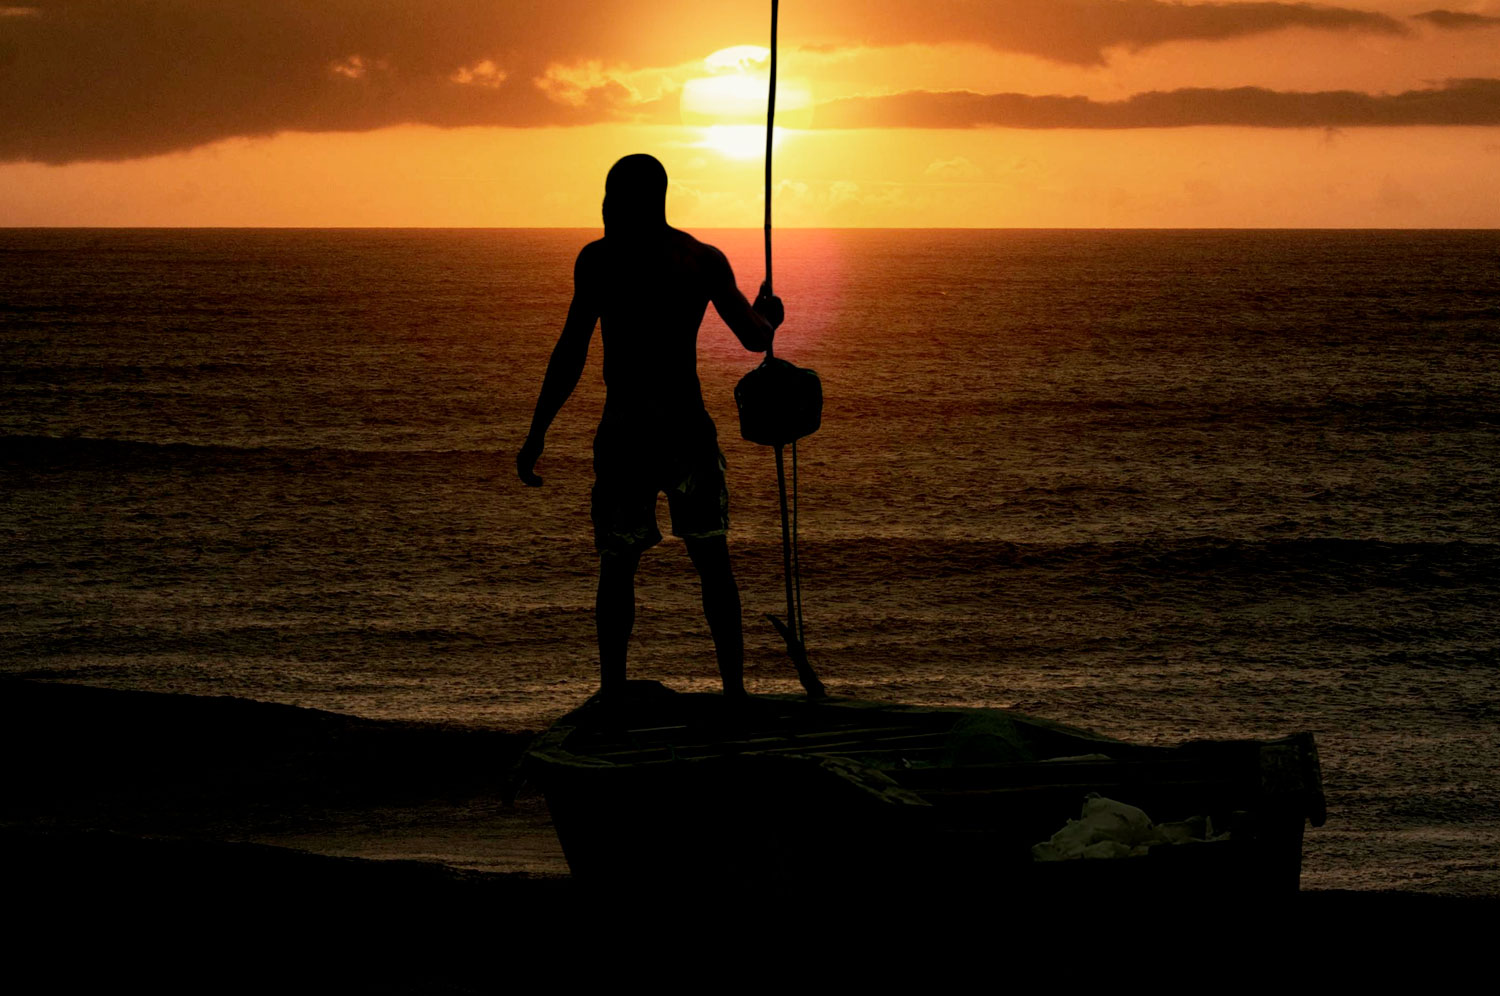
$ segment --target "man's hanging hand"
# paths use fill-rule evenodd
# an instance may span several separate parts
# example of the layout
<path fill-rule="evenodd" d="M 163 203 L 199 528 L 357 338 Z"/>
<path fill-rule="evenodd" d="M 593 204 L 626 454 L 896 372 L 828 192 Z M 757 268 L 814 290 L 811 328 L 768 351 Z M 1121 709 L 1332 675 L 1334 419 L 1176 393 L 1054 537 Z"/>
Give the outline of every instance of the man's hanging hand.
<path fill-rule="evenodd" d="M 516 455 L 516 465 L 519 478 L 527 487 L 541 487 L 544 480 L 534 472 L 535 465 L 543 451 L 543 444 L 541 440 L 529 435 Z"/>

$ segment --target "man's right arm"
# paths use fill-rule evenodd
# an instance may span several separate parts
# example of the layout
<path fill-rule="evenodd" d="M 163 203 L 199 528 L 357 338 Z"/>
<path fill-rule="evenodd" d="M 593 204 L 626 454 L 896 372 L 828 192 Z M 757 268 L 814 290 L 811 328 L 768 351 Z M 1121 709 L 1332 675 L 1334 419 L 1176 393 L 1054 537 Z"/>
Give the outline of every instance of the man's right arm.
<path fill-rule="evenodd" d="M 540 486 L 543 479 L 534 473 L 535 463 L 543 451 L 545 433 L 579 381 L 586 363 L 589 346 L 599 315 L 595 295 L 595 284 L 590 247 L 585 247 L 575 262 L 573 295 L 563 330 L 551 355 L 527 437 L 516 458 L 519 478 L 528 486 Z"/>
<path fill-rule="evenodd" d="M 769 292 L 764 283 L 753 307 L 739 289 L 727 258 L 717 249 L 705 247 L 712 301 L 717 312 L 748 351 L 763 352 L 771 346 L 774 332 L 784 319 L 784 310 L 781 300 Z"/>

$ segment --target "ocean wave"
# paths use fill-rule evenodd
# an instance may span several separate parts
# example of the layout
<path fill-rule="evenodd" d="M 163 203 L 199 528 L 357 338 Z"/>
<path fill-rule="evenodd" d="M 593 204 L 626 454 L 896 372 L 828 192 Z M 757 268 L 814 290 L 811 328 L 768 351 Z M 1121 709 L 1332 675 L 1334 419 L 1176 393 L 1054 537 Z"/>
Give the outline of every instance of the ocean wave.
<path fill-rule="evenodd" d="M 1442 392 L 1430 389 L 1407 392 L 1384 391 L 1346 397 L 1303 398 L 1266 396 L 1263 384 L 1248 383 L 1237 388 L 1233 385 L 1220 385 L 1216 396 L 1044 398 L 1011 399 L 970 406 L 967 411 L 1010 424 L 1040 420 L 1060 420 L 1076 426 L 1092 421 L 1108 423 L 1113 429 L 1138 428 L 1204 427 L 1242 432 L 1277 427 L 1292 427 L 1303 430 L 1322 428 L 1387 433 L 1470 431 L 1477 425 L 1494 425 L 1485 415 L 1500 405 L 1500 396 L 1484 384 L 1468 384 Z"/>
<path fill-rule="evenodd" d="M 76 463 L 99 464 L 108 463 L 141 464 L 175 462 L 194 459 L 216 461 L 262 458 L 311 462 L 339 459 L 375 461 L 420 459 L 492 458 L 503 453 L 492 449 L 361 448 L 357 447 L 267 445 L 173 441 L 151 441 L 77 436 L 59 437 L 39 435 L 2 435 L 0 439 L 0 463 L 25 466 Z"/>
<path fill-rule="evenodd" d="M 248 374 L 274 377 L 285 373 L 266 362 L 255 363 L 223 360 L 181 363 L 85 363 L 19 364 L 0 366 L 0 384 L 11 386 L 61 386 L 98 387 L 105 385 L 142 384 L 165 380 L 193 382 L 207 375 L 218 377 L 237 374 Z"/>
<path fill-rule="evenodd" d="M 1346 572 L 1385 572 L 1405 585 L 1421 579 L 1435 586 L 1472 583 L 1477 576 L 1500 576 L 1500 544 L 1469 541 L 1398 542 L 1372 538 L 1309 537 L 1256 539 L 1214 536 L 1196 536 L 1112 542 L 1028 543 L 983 540 L 853 539 L 802 541 L 802 558 L 809 565 L 827 565 L 830 571 L 854 565 L 865 575 L 941 577 L 1002 568 L 1119 574 L 1146 573 L 1158 578 L 1200 575 L 1291 573 L 1312 570 Z"/>

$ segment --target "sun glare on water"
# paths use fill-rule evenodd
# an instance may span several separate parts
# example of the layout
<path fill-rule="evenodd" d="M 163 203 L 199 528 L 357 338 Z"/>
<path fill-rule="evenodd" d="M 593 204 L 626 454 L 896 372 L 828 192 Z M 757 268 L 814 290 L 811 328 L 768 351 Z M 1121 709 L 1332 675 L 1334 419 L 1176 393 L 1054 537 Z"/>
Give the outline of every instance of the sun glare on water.
<path fill-rule="evenodd" d="M 765 149 L 765 125 L 770 51 L 762 46 L 738 45 L 716 51 L 704 59 L 704 67 L 711 75 L 687 80 L 682 89 L 680 107 L 683 124 L 699 129 L 701 136 L 700 145 L 730 159 L 750 159 L 762 155 Z M 787 129 L 805 128 L 810 124 L 812 100 L 810 87 L 804 79 L 778 77 L 777 120 L 773 143 L 780 146 Z"/>

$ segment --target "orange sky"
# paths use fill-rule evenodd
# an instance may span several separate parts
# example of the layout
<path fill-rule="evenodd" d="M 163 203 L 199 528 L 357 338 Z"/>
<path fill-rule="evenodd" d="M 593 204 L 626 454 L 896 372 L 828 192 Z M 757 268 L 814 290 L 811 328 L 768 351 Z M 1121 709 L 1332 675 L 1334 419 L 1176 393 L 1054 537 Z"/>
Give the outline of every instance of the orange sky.
<path fill-rule="evenodd" d="M 761 213 L 758 119 L 766 66 L 753 46 L 766 44 L 768 2 L 395 0 L 158 0 L 0 3 L 0 225 L 597 226 L 603 173 L 618 155 L 645 150 L 662 158 L 672 178 L 668 219 L 686 228 L 758 225 Z M 1366 0 L 1354 6 L 1265 3 L 1181 4 L 1142 0 L 787 0 L 782 9 L 782 131 L 777 153 L 776 221 L 785 226 L 1500 226 L 1500 0 L 1451 6 Z"/>

